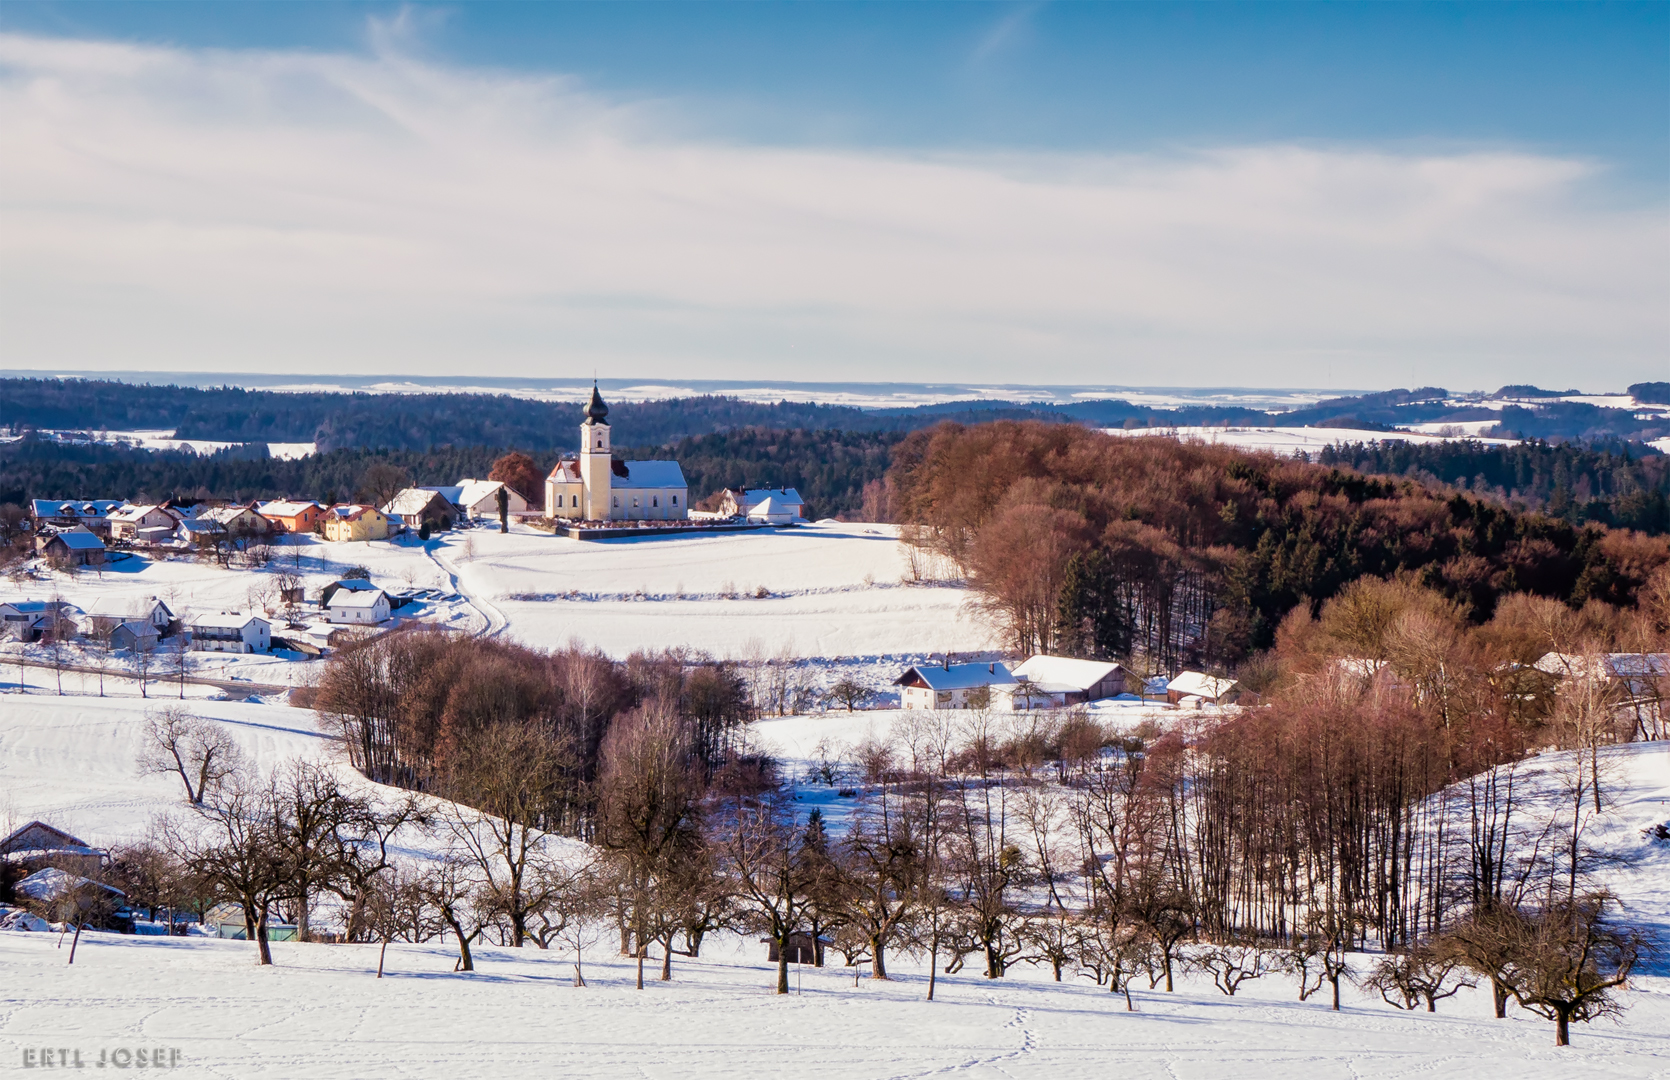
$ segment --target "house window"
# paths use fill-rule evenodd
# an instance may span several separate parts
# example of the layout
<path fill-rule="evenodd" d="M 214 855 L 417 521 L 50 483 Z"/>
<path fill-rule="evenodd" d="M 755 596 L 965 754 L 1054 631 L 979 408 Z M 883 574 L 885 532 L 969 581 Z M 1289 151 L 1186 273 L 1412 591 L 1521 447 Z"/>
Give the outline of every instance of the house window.
<path fill-rule="evenodd" d="M 678 505 L 678 499 L 676 494 L 671 496 L 671 505 L 676 506 Z"/>
<path fill-rule="evenodd" d="M 612 497 L 612 505 L 618 508 L 620 505 L 620 501 L 618 496 Z"/>
<path fill-rule="evenodd" d="M 632 496 L 632 504 L 633 508 L 637 508 L 640 504 L 639 497 L 637 496 Z"/>
<path fill-rule="evenodd" d="M 659 505 L 658 496 L 652 496 L 652 507 L 658 507 Z"/>

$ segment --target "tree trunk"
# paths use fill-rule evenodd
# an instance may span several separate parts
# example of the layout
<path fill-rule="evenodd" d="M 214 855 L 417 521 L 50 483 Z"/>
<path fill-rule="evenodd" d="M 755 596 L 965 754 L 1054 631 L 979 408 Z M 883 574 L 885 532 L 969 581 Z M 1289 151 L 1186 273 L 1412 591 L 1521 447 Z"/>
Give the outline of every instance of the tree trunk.
<path fill-rule="evenodd" d="M 927 1000 L 934 1000 L 937 972 L 937 936 L 932 941 L 930 947 L 930 973 L 927 992 Z"/>
<path fill-rule="evenodd" d="M 1171 953 L 1167 950 L 1163 955 L 1163 960 L 1166 992 L 1169 993 L 1173 992 L 1173 965 Z M 1336 1009 L 1337 1007 L 1337 981 L 1335 986 L 1336 996 Z"/>
<path fill-rule="evenodd" d="M 787 932 L 780 936 L 778 943 L 779 958 L 778 963 L 778 983 L 776 992 L 780 995 L 786 995 L 790 993 L 788 973 L 787 944 Z"/>
<path fill-rule="evenodd" d="M 310 915 L 306 889 L 302 889 L 297 899 L 297 940 L 304 942 L 310 941 Z"/>
<path fill-rule="evenodd" d="M 268 913 L 264 905 L 259 914 L 256 925 L 256 935 L 261 966 L 271 966 L 273 962 L 267 930 L 268 922 Z"/>
<path fill-rule="evenodd" d="M 1556 1004 L 1556 1045 L 1562 1047 L 1569 1045 L 1569 1008 Z"/>
<path fill-rule="evenodd" d="M 381 946 L 379 957 L 379 963 L 376 976 L 379 980 L 384 977 L 384 964 L 388 942 L 388 938 L 384 937 Z"/>
<path fill-rule="evenodd" d="M 671 941 L 671 935 L 663 941 L 663 963 L 660 977 L 661 981 L 671 981 L 672 975 L 671 958 L 672 954 Z"/>
<path fill-rule="evenodd" d="M 70 952 L 68 959 L 68 965 L 73 965 L 75 957 L 76 947 L 78 943 L 80 933 L 83 925 L 78 920 L 76 924 Z"/>
<path fill-rule="evenodd" d="M 1506 1007 L 1508 996 L 1508 991 L 1505 985 L 1496 977 L 1492 976 L 1491 983 L 1491 989 L 1496 1019 L 1506 1019 Z"/>
<path fill-rule="evenodd" d="M 1332 985 L 1332 1011 L 1340 1011 L 1340 977 L 1337 975 L 1333 975 L 1329 977 Z"/>
<path fill-rule="evenodd" d="M 636 989 L 640 990 L 644 990 L 644 965 L 645 955 L 647 950 L 640 944 L 636 954 Z"/>
<path fill-rule="evenodd" d="M 872 956 L 872 978 L 884 980 L 888 979 L 885 961 L 884 950 L 885 946 L 879 937 L 872 937 L 870 941 Z"/>

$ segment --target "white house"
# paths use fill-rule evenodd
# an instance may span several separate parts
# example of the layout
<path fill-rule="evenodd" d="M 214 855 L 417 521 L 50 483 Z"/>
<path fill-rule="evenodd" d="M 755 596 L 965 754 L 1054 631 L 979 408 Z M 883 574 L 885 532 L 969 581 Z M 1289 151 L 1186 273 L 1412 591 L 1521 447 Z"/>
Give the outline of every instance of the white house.
<path fill-rule="evenodd" d="M 326 621 L 334 624 L 375 625 L 390 619 L 391 607 L 387 595 L 380 589 L 338 588 L 331 596 L 324 609 Z"/>
<path fill-rule="evenodd" d="M 167 536 L 173 532 L 181 519 L 181 515 L 164 506 L 152 504 L 140 506 L 125 506 L 109 514 L 110 535 L 114 539 L 147 539 Z"/>
<path fill-rule="evenodd" d="M 12 639 L 27 642 L 36 641 L 60 619 L 70 620 L 75 609 L 65 601 L 51 601 L 20 600 L 0 602 L 0 639 Z"/>
<path fill-rule="evenodd" d="M 498 493 L 502 488 L 506 493 L 508 515 L 519 515 L 528 513 L 530 509 L 527 498 L 500 481 L 470 479 L 466 478 L 451 486 L 433 486 L 426 488 L 441 495 L 465 517 L 495 519 L 499 516 Z"/>
<path fill-rule="evenodd" d="M 159 631 L 151 622 L 141 619 L 125 620 L 109 630 L 108 639 L 111 648 L 117 650 L 136 651 L 153 651 L 159 642 Z"/>
<path fill-rule="evenodd" d="M 107 633 L 116 626 L 127 621 L 138 620 L 150 623 L 158 635 L 165 633 L 175 618 L 174 614 L 166 604 L 156 596 L 145 598 L 114 596 L 107 595 L 99 598 L 86 610 L 96 632 Z"/>
<path fill-rule="evenodd" d="M 775 520 L 778 516 L 787 515 L 788 521 L 804 517 L 804 501 L 795 488 L 781 489 L 752 489 L 741 491 L 727 489 L 722 493 L 719 509 L 721 515 L 729 517 L 742 517 L 752 520 Z"/>
<path fill-rule="evenodd" d="M 651 521 L 687 519 L 689 489 L 677 461 L 613 461 L 606 407 L 595 385 L 585 420 L 580 426 L 581 451 L 558 462 L 546 480 L 546 514 L 555 519 L 595 521 Z"/>
<path fill-rule="evenodd" d="M 240 653 L 269 652 L 271 641 L 271 625 L 266 619 L 252 613 L 223 612 L 202 614 L 193 617 L 189 622 L 191 646 L 195 651 L 215 651 Z"/>
<path fill-rule="evenodd" d="M 946 666 L 912 666 L 893 682 L 900 687 L 901 707 L 908 710 L 963 709 L 990 705 L 996 688 L 1013 686 L 1014 680 L 1007 668 L 1001 663 L 966 663 Z"/>
<path fill-rule="evenodd" d="M 1141 687 L 1141 679 L 1116 662 L 1036 655 L 1012 670 L 1014 683 L 1006 687 L 994 687 L 994 705 L 1020 711 L 1037 708 L 1062 707 L 1110 698 L 1127 691 L 1127 687 Z"/>

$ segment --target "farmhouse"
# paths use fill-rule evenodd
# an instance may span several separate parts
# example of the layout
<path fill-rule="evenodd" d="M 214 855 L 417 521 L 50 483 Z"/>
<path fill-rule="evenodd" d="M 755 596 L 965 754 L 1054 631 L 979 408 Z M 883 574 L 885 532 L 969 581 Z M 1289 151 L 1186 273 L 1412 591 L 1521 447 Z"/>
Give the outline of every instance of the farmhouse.
<path fill-rule="evenodd" d="M 271 624 L 265 619 L 252 613 L 205 613 L 194 617 L 189 622 L 191 647 L 196 651 L 212 651 L 242 653 L 269 652 Z"/>
<path fill-rule="evenodd" d="M 1115 662 L 1035 655 L 1013 670 L 1013 685 L 994 687 L 994 705 L 1020 711 L 1043 707 L 1063 707 L 1108 698 L 1142 686 L 1141 677 Z"/>
<path fill-rule="evenodd" d="M 145 621 L 151 624 L 156 634 L 165 634 L 176 617 L 166 603 L 154 596 L 142 599 L 107 595 L 99 597 L 87 610 L 94 632 L 101 634 L 107 634 L 121 623 L 133 620 Z"/>
<path fill-rule="evenodd" d="M 123 503 L 118 500 L 54 500 L 39 499 L 31 501 L 31 516 L 36 530 L 49 526 L 65 528 L 81 525 L 97 533 L 107 533 L 109 528 L 108 515 L 122 507 Z"/>
<path fill-rule="evenodd" d="M 263 515 L 248 507 L 234 505 L 203 510 L 195 515 L 198 520 L 218 524 L 229 535 L 235 537 L 260 536 L 273 531 L 273 526 Z"/>
<path fill-rule="evenodd" d="M 900 690 L 902 708 L 922 710 L 979 708 L 989 706 L 994 686 L 1012 687 L 1015 680 L 1002 663 L 968 663 L 942 666 L 925 665 L 908 668 L 894 683 Z"/>
<path fill-rule="evenodd" d="M 332 541 L 370 541 L 387 539 L 389 532 L 389 518 L 374 507 L 357 504 L 331 506 L 323 515 L 323 533 L 326 539 Z"/>
<path fill-rule="evenodd" d="M 262 503 L 257 506 L 257 512 L 278 531 L 293 533 L 308 533 L 314 531 L 325 514 L 325 508 L 316 502 L 279 500 Z"/>
<path fill-rule="evenodd" d="M 365 625 L 374 625 L 385 621 L 390 617 L 391 607 L 388 597 L 381 589 L 338 588 L 330 596 L 324 607 L 324 613 L 327 621 L 334 624 Z"/>
<path fill-rule="evenodd" d="M 102 565 L 107 551 L 102 540 L 81 525 L 54 533 L 39 535 L 36 539 L 37 551 L 47 559 L 59 565 L 72 566 Z"/>
<path fill-rule="evenodd" d="M 0 603 L 0 639 L 11 639 L 27 642 L 37 641 L 61 622 L 69 623 L 73 609 L 65 601 L 45 601 L 23 600 Z"/>
<path fill-rule="evenodd" d="M 514 489 L 499 481 L 464 479 L 452 486 L 431 486 L 423 489 L 438 493 L 450 503 L 461 518 L 483 518 L 496 519 L 499 513 L 498 494 L 501 489 L 507 493 L 507 513 L 511 515 L 526 514 L 530 509 L 527 499 Z"/>
<path fill-rule="evenodd" d="M 77 873 L 98 873 L 105 860 L 105 853 L 64 831 L 36 819 L 18 828 L 0 841 L 0 858 L 27 874 L 49 867 L 55 867 Z"/>
<path fill-rule="evenodd" d="M 595 385 L 585 420 L 580 426 L 581 452 L 561 459 L 546 479 L 546 514 L 554 518 L 595 521 L 634 521 L 683 520 L 687 517 L 688 487 L 677 461 L 615 461 L 612 456 L 608 410 Z"/>
<path fill-rule="evenodd" d="M 398 522 L 408 528 L 416 530 L 427 524 L 433 530 L 445 530 L 451 528 L 457 512 L 451 502 L 434 489 L 413 487 L 403 490 L 382 509 L 391 522 Z"/>
<path fill-rule="evenodd" d="M 767 519 L 773 516 L 786 516 L 789 521 L 804 517 L 804 503 L 796 488 L 782 489 L 751 489 L 743 491 L 727 489 L 721 494 L 719 512 L 722 516 Z"/>

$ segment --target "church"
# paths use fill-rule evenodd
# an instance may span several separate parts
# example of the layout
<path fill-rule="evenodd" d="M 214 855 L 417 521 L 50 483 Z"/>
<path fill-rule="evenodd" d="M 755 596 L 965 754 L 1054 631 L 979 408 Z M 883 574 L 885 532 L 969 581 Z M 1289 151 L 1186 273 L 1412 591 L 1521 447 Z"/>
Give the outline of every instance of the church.
<path fill-rule="evenodd" d="M 595 384 L 585 418 L 580 427 L 580 453 L 563 457 L 547 477 L 545 488 L 547 516 L 560 519 L 591 521 L 650 521 L 687 519 L 688 487 L 677 461 L 615 461 L 612 456 L 608 410 Z"/>

